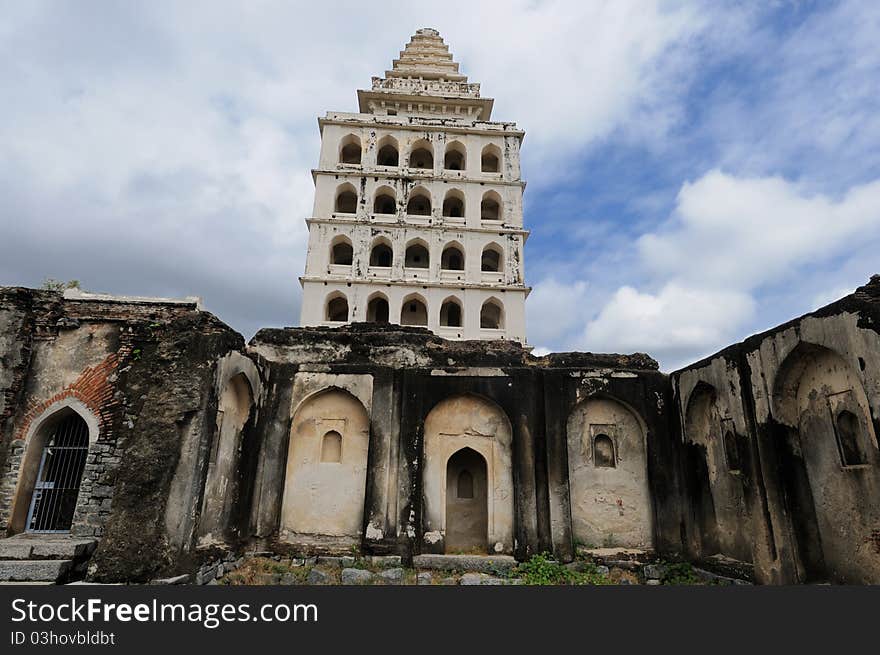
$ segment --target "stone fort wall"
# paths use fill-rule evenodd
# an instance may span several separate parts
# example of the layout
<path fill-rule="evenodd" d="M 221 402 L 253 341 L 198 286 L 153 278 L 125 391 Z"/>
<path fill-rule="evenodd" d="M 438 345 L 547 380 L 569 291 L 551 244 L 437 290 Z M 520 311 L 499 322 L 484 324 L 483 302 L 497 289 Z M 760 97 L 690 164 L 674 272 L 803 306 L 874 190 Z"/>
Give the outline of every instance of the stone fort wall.
<path fill-rule="evenodd" d="M 752 338 L 668 376 L 646 355 L 554 354 L 536 358 L 513 342 L 446 341 L 421 328 L 371 324 L 261 330 L 250 343 L 194 303 L 65 298 L 59 293 L 16 288 L 0 288 L 0 516 L 8 535 L 26 529 L 21 517 L 34 485 L 28 466 L 56 411 L 78 412 L 89 426 L 91 442 L 70 532 L 100 538 L 89 573 L 94 580 L 144 580 L 189 570 L 219 548 L 273 549 L 277 552 L 402 554 L 457 552 L 510 553 L 521 559 L 546 550 L 567 561 L 580 546 L 654 549 L 665 556 L 734 562 L 763 582 L 880 582 L 880 457 L 877 444 L 880 408 L 880 277 L 834 304 Z"/>

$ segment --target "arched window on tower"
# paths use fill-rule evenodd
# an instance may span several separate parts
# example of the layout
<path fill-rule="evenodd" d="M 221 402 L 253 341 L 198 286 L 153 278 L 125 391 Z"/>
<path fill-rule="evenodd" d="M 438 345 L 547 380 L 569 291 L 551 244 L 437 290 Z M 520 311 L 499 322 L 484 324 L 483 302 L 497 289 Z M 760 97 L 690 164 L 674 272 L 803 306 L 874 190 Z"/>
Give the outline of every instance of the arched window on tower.
<path fill-rule="evenodd" d="M 361 164 L 362 149 L 360 139 L 354 135 L 348 135 L 340 142 L 339 162 L 343 164 Z"/>
<path fill-rule="evenodd" d="M 347 300 L 344 295 L 338 294 L 328 299 L 326 310 L 326 320 L 329 322 L 348 322 L 349 309 Z"/>
<path fill-rule="evenodd" d="M 501 304 L 496 299 L 488 299 L 482 306 L 480 316 L 480 327 L 483 329 L 503 329 L 503 313 Z"/>
<path fill-rule="evenodd" d="M 335 210 L 338 213 L 356 214 L 358 198 L 355 188 L 350 183 L 346 183 L 339 186 L 337 190 Z"/>
<path fill-rule="evenodd" d="M 501 272 L 502 257 L 501 252 L 499 247 L 494 245 L 490 245 L 483 249 L 481 260 L 481 271 L 486 272 Z"/>
<path fill-rule="evenodd" d="M 488 173 L 496 173 L 500 172 L 500 150 L 497 146 L 490 144 L 483 148 L 481 156 L 481 172 Z"/>
<path fill-rule="evenodd" d="M 431 144 L 427 141 L 423 139 L 413 144 L 413 148 L 410 154 L 409 163 L 409 168 L 433 170 L 433 156 Z"/>
<path fill-rule="evenodd" d="M 464 146 L 459 141 L 454 141 L 447 144 L 444 160 L 444 170 L 460 171 L 464 171 L 466 163 Z"/>
<path fill-rule="evenodd" d="M 462 327 L 462 310 L 461 305 L 456 298 L 449 298 L 442 303 L 440 314 L 440 325 L 444 327 Z"/>
<path fill-rule="evenodd" d="M 345 265 L 350 266 L 353 262 L 353 249 L 350 241 L 344 237 L 338 237 L 334 242 L 331 251 L 331 264 L 336 265 Z"/>
<path fill-rule="evenodd" d="M 323 436 L 321 450 L 321 463 L 340 463 L 342 458 L 342 435 L 334 430 L 330 430 Z"/>
<path fill-rule="evenodd" d="M 375 214 L 379 214 L 392 215 L 397 214 L 397 205 L 395 193 L 393 189 L 387 186 L 382 186 L 376 192 L 374 200 L 373 210 Z"/>
<path fill-rule="evenodd" d="M 416 241 L 409 244 L 406 250 L 404 267 L 409 268 L 429 268 L 429 252 L 425 243 L 420 241 Z"/>
<path fill-rule="evenodd" d="M 729 471 L 734 472 L 740 471 L 740 461 L 736 438 L 733 432 L 729 430 L 723 433 L 723 445 L 727 466 Z"/>
<path fill-rule="evenodd" d="M 377 154 L 377 166 L 396 167 L 399 165 L 399 153 L 397 140 L 390 136 L 386 136 L 379 141 L 379 148 Z"/>
<path fill-rule="evenodd" d="M 412 191 L 407 207 L 407 214 L 417 216 L 431 216 L 431 198 L 427 191 L 420 187 Z"/>
<path fill-rule="evenodd" d="M 367 322 L 386 324 L 389 322 L 389 304 L 387 298 L 381 294 L 376 294 L 369 300 L 367 311 Z"/>
<path fill-rule="evenodd" d="M 370 257 L 370 267 L 378 267 L 389 268 L 392 266 L 393 258 L 393 252 L 391 247 L 385 240 L 375 241 L 372 247 Z"/>
<path fill-rule="evenodd" d="M 442 211 L 444 217 L 453 218 L 463 218 L 465 212 L 464 197 L 461 191 L 455 189 L 448 191 L 444 199 Z"/>
<path fill-rule="evenodd" d="M 445 270 L 460 271 L 464 271 L 464 255 L 461 247 L 457 243 L 453 243 L 446 246 L 443 251 L 441 257 L 441 269 Z"/>
<path fill-rule="evenodd" d="M 500 221 L 502 217 L 501 206 L 501 198 L 495 191 L 489 191 L 484 194 L 481 203 L 481 219 L 487 221 Z"/>
<path fill-rule="evenodd" d="M 426 305 L 420 296 L 414 295 L 403 301 L 401 309 L 401 317 L 400 324 L 408 326 L 427 326 L 428 322 L 427 317 L 428 317 Z"/>

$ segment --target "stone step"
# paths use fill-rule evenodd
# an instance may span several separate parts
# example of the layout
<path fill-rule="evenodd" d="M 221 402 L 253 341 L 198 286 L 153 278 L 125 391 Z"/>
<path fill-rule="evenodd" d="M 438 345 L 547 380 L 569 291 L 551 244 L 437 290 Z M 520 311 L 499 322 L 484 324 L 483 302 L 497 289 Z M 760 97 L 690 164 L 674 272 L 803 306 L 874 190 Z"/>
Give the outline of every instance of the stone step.
<path fill-rule="evenodd" d="M 513 556 L 503 555 L 486 556 L 474 555 L 458 555 L 424 554 L 413 557 L 413 567 L 417 569 L 451 571 L 467 571 L 485 573 L 508 573 L 518 565 Z"/>
<path fill-rule="evenodd" d="M 97 543 L 95 539 L 74 538 L 65 536 L 60 537 L 32 535 L 16 535 L 16 536 L 0 540 L 0 560 L 51 560 L 82 559 L 91 555 L 95 548 Z"/>
<path fill-rule="evenodd" d="M 0 581 L 21 582 L 31 582 L 44 581 L 49 583 L 61 581 L 73 570 L 73 560 L 5 560 L 0 562 Z"/>

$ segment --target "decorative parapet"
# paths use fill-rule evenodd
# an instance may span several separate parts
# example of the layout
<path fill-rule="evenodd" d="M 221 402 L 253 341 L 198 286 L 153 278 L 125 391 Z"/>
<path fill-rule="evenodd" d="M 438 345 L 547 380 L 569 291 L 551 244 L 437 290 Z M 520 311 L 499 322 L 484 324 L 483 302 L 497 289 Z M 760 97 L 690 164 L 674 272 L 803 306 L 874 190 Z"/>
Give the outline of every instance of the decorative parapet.
<path fill-rule="evenodd" d="M 427 80 L 419 78 L 392 78 L 372 77 L 372 90 L 404 94 L 435 95 L 469 97 L 480 98 L 480 84 L 443 80 Z"/>

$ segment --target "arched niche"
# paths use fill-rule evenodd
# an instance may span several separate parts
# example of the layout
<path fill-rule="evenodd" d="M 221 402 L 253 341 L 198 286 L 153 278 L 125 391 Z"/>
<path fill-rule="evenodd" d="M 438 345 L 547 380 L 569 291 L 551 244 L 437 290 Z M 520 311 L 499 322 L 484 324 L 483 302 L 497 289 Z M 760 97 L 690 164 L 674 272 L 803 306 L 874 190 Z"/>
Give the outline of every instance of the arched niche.
<path fill-rule="evenodd" d="M 233 518 L 234 507 L 240 500 L 242 473 L 241 467 L 244 429 L 251 418 L 254 406 L 254 392 L 246 373 L 240 372 L 231 376 L 223 385 L 219 395 L 216 428 L 211 447 L 199 526 L 199 545 L 225 542 L 237 526 Z"/>
<path fill-rule="evenodd" d="M 292 541 L 303 535 L 341 537 L 357 543 L 362 531 L 369 438 L 369 417 L 362 403 L 347 391 L 331 388 L 308 397 L 296 408 L 291 427 L 282 504 L 281 527 L 282 537 Z"/>
<path fill-rule="evenodd" d="M 372 323 L 380 323 L 385 324 L 389 323 L 390 315 L 389 303 L 387 297 L 380 292 L 376 292 L 370 298 L 368 302 L 366 321 Z"/>
<path fill-rule="evenodd" d="M 75 397 L 70 397 L 52 404 L 31 421 L 26 433 L 24 447 L 11 509 L 7 533 L 14 534 L 46 527 L 40 516 L 44 513 L 39 506 L 54 502 L 64 514 L 56 517 L 53 530 L 37 529 L 36 531 L 66 532 L 71 528 L 87 454 L 97 441 L 99 434 L 98 420 L 85 404 Z M 47 448 L 58 439 L 64 439 L 62 432 L 74 430 L 73 441 L 85 450 L 75 453 L 64 467 L 53 466 L 44 461 L 53 457 Z M 55 487 L 66 481 L 66 491 L 63 497 L 47 487 Z M 60 480 L 63 468 L 68 471 L 64 481 Z M 53 494 L 59 498 L 50 499 Z M 52 476 L 60 479 L 52 481 Z"/>
<path fill-rule="evenodd" d="M 876 581 L 880 575 L 880 560 L 862 545 L 872 538 L 880 517 L 880 456 L 868 399 L 858 373 L 839 353 L 820 345 L 800 342 L 783 360 L 773 378 L 771 407 L 774 419 L 781 426 L 776 435 L 784 441 L 778 444 L 786 474 L 783 480 L 790 498 L 793 531 L 797 541 L 799 571 L 803 580 Z M 841 428 L 843 424 L 851 433 L 843 435 Z"/>
<path fill-rule="evenodd" d="M 645 429 L 642 421 L 629 407 L 614 399 L 603 397 L 592 397 L 578 403 L 570 413 L 567 423 L 567 432 L 572 529 L 575 540 L 587 544 L 640 548 L 653 547 L 653 511 L 648 483 Z M 603 449 L 597 461 L 597 448 Z M 610 453 L 607 444 L 606 439 L 611 441 Z M 606 455 L 612 457 L 614 461 L 607 461 Z"/>
<path fill-rule="evenodd" d="M 726 464 L 723 431 L 732 432 L 732 424 L 725 420 L 728 411 L 720 404 L 716 387 L 700 381 L 691 392 L 686 405 L 684 420 L 685 458 L 685 472 L 692 530 L 689 546 L 696 556 L 707 557 L 722 552 L 732 557 L 737 557 L 735 544 L 741 524 L 736 520 L 737 508 L 742 502 L 741 486 L 738 480 L 733 485 L 729 484 L 729 470 Z"/>
<path fill-rule="evenodd" d="M 414 326 L 428 326 L 428 311 L 426 303 L 423 297 L 418 294 L 411 294 L 404 299 L 401 305 L 400 318 L 399 325 Z"/>
<path fill-rule="evenodd" d="M 513 552 L 514 512 L 512 459 L 512 432 L 510 423 L 504 411 L 493 402 L 480 396 L 466 394 L 452 397 L 438 403 L 427 415 L 424 426 L 424 463 L 423 488 L 424 548 L 430 551 L 456 552 L 462 542 L 453 540 L 451 544 L 446 543 L 450 506 L 448 495 L 450 488 L 457 489 L 459 472 L 462 468 L 453 456 L 463 450 L 472 451 L 475 455 L 468 455 L 478 464 L 477 456 L 485 462 L 486 495 L 485 508 L 486 541 L 482 549 L 477 546 L 466 548 L 470 552 L 509 553 Z M 476 465 L 467 469 L 473 478 L 475 491 L 479 490 L 480 467 Z M 450 469 L 455 479 L 450 481 Z"/>
<path fill-rule="evenodd" d="M 463 447 L 448 458 L 446 469 L 446 518 L 445 549 L 447 553 L 485 553 L 488 541 L 488 492 L 487 463 L 483 455 L 468 447 Z"/>

